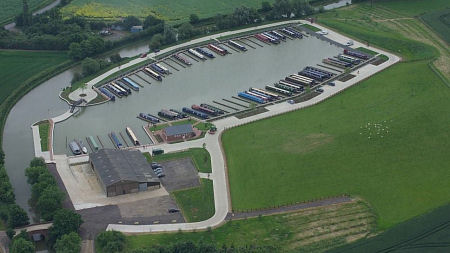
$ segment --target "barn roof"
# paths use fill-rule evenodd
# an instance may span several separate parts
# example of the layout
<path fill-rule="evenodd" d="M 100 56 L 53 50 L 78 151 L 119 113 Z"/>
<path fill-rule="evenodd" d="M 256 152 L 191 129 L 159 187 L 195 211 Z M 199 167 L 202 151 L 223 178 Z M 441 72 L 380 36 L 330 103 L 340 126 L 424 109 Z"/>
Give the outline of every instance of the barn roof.
<path fill-rule="evenodd" d="M 127 181 L 143 183 L 144 182 L 159 182 L 159 180 L 156 176 L 145 158 L 140 151 L 134 150 L 101 149 L 98 152 L 90 153 L 90 159 L 99 178 L 103 183 L 104 186 L 109 186 L 119 182 Z"/>

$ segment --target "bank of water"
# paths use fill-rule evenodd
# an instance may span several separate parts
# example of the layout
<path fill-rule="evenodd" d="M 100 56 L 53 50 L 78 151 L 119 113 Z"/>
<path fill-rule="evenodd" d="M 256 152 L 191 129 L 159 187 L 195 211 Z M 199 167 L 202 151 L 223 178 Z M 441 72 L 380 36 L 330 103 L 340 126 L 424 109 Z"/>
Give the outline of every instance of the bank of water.
<path fill-rule="evenodd" d="M 158 111 L 162 109 L 175 109 L 179 110 L 183 107 L 189 107 L 193 104 L 207 103 L 213 105 L 213 100 L 220 101 L 224 98 L 229 99 L 240 91 L 246 90 L 251 87 L 263 88 L 274 83 L 288 75 L 297 72 L 307 65 L 316 65 L 324 58 L 339 54 L 342 49 L 313 37 L 303 39 L 289 40 L 278 45 L 267 45 L 250 49 L 244 53 L 239 53 L 232 51 L 232 55 L 218 56 L 214 59 L 201 62 L 193 62 L 193 66 L 184 69 L 178 66 L 179 71 L 175 71 L 161 82 L 153 81 L 151 85 L 143 83 L 145 87 L 127 97 L 117 99 L 113 102 L 109 102 L 95 107 L 85 109 L 79 114 L 62 123 L 58 124 L 55 130 L 54 150 L 56 154 L 61 153 L 71 154 L 66 144 L 74 139 L 84 139 L 88 136 L 98 136 L 105 146 L 112 149 L 113 145 L 107 134 L 113 131 L 124 136 L 125 140 L 130 143 L 125 131 L 126 126 L 132 128 L 142 144 L 151 144 L 150 140 L 142 128 L 146 123 L 135 117 L 141 112 L 157 115 Z"/>
<path fill-rule="evenodd" d="M 68 70 L 50 79 L 31 91 L 20 100 L 12 109 L 8 116 L 3 134 L 3 149 L 6 156 L 5 165 L 16 196 L 16 202 L 31 214 L 28 203 L 30 196 L 30 187 L 26 180 L 24 169 L 28 166 L 29 162 L 34 156 L 32 133 L 30 126 L 34 123 L 40 120 L 53 117 L 62 114 L 69 108 L 67 104 L 58 98 L 58 93 L 65 87 L 69 85 L 73 75 L 73 70 Z"/>

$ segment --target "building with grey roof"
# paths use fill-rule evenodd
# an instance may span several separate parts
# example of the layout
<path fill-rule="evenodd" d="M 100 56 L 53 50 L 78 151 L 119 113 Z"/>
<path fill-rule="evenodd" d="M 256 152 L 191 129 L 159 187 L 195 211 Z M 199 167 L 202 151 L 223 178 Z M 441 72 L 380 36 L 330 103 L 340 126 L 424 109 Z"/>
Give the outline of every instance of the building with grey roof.
<path fill-rule="evenodd" d="M 89 156 L 91 165 L 96 174 L 99 181 L 107 196 L 108 197 L 137 192 L 160 187 L 160 181 L 153 171 L 150 165 L 140 151 L 134 150 L 106 149 L 102 149 L 97 152 L 91 153 Z"/>
<path fill-rule="evenodd" d="M 179 125 L 171 126 L 164 128 L 162 132 L 163 138 L 168 142 L 178 141 L 195 137 L 195 132 L 191 124 L 182 124 L 184 125 Z"/>

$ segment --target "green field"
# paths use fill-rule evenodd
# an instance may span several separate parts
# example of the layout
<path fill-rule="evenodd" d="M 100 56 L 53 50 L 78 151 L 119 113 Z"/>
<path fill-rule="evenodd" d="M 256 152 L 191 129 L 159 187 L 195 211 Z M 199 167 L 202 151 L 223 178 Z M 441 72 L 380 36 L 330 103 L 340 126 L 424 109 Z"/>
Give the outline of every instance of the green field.
<path fill-rule="evenodd" d="M 187 0 L 183 1 L 175 0 L 131 0 L 127 1 L 119 0 L 73 0 L 69 5 L 63 8 L 63 15 L 69 16 L 74 14 L 87 17 L 109 19 L 115 19 L 132 15 L 143 18 L 149 15 L 155 15 L 167 21 L 173 22 L 184 21 L 188 20 L 190 14 L 197 14 L 200 18 L 211 17 L 219 13 L 222 14 L 231 13 L 235 8 L 243 5 L 249 7 L 260 8 L 262 0 L 231 0 L 227 1 L 215 0 L 203 1 L 205 0 Z M 269 0 L 270 3 L 275 1 Z"/>
<path fill-rule="evenodd" d="M 446 9 L 428 13 L 422 16 L 421 15 L 422 20 L 436 32 L 442 39 L 448 43 L 450 43 L 450 8 Z"/>
<path fill-rule="evenodd" d="M 43 122 L 38 125 L 39 127 L 39 132 L 41 144 L 41 150 L 44 151 L 48 151 L 49 137 L 49 128 L 50 126 L 48 121 L 44 121 L 46 122 Z"/>
<path fill-rule="evenodd" d="M 69 60 L 68 55 L 64 52 L 42 52 L 20 51 L 4 51 L 0 50 L 0 76 L 2 77 L 2 81 L 0 84 L 0 105 L 11 92 L 22 84 L 48 68 L 62 63 Z"/>
<path fill-rule="evenodd" d="M 362 238 L 374 229 L 374 216 L 369 207 L 363 202 L 352 203 L 324 208 L 308 209 L 293 213 L 231 221 L 215 230 L 200 232 L 183 232 L 164 234 L 153 234 L 128 237 L 127 252 L 133 249 L 158 245 L 169 245 L 175 242 L 188 241 L 210 243 L 220 246 L 224 244 L 229 246 L 264 245 L 276 247 L 274 252 L 322 252 L 330 248 L 345 244 L 347 242 Z M 322 240 L 315 240 L 315 238 L 322 238 Z"/>
<path fill-rule="evenodd" d="M 450 196 L 450 185 L 441 182 L 450 180 L 448 172 L 450 161 L 448 154 L 450 137 L 446 126 L 450 125 L 450 107 L 450 91 L 428 66 L 429 60 L 439 56 L 441 51 L 436 49 L 430 41 L 418 42 L 407 38 L 398 31 L 422 31 L 419 25 L 410 22 L 398 29 L 373 20 L 382 18 L 389 19 L 400 17 L 392 10 L 387 10 L 377 2 L 377 9 L 371 9 L 367 3 L 319 15 L 319 22 L 337 30 L 400 54 L 405 61 L 382 72 L 341 94 L 319 105 L 233 129 L 224 133 L 223 141 L 227 157 L 233 209 L 241 210 L 273 206 L 343 194 L 359 196 L 368 201 L 378 215 L 378 228 L 384 229 L 447 203 Z M 394 7 L 397 0 L 388 4 Z M 434 9 L 437 0 L 429 7 Z M 372 17 L 367 20 L 364 15 Z"/>
<path fill-rule="evenodd" d="M 328 253 L 342 253 L 377 252 L 405 252 L 412 253 L 435 252 L 450 252 L 450 204 L 423 215 L 415 218 L 399 225 L 375 237 L 365 240 L 359 241 L 349 245 L 331 251 Z"/>
<path fill-rule="evenodd" d="M 187 222 L 193 222 L 206 220 L 214 215 L 215 209 L 214 205 L 214 201 L 213 182 L 207 179 L 201 179 L 201 186 L 193 188 L 184 190 L 176 191 L 172 193 L 178 205 L 182 210 Z"/>
<path fill-rule="evenodd" d="M 1 0 L 0 3 L 0 24 L 3 24 L 7 22 L 11 22 L 14 17 L 18 14 L 22 12 L 23 5 L 22 4 L 22 0 Z M 52 0 L 28 0 L 28 5 L 31 10 L 35 10 L 42 7 L 47 5 L 52 2 L 54 1 Z"/>

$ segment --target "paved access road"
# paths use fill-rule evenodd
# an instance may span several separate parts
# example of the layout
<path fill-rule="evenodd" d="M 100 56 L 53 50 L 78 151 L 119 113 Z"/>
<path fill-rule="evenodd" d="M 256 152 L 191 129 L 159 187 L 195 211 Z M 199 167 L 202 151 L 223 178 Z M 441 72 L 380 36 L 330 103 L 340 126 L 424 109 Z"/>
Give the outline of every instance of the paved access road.
<path fill-rule="evenodd" d="M 31 15 L 36 15 L 41 14 L 59 5 L 61 1 L 62 0 L 57 0 L 52 3 L 32 13 L 34 14 Z M 4 29 L 9 30 L 14 30 L 15 26 L 16 28 L 16 25 L 15 21 L 4 26 Z"/>

